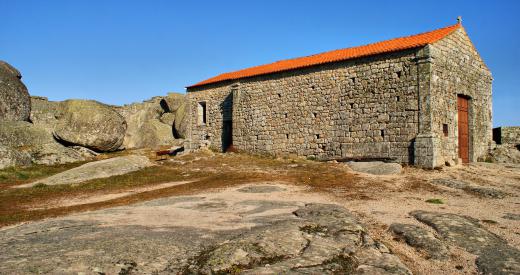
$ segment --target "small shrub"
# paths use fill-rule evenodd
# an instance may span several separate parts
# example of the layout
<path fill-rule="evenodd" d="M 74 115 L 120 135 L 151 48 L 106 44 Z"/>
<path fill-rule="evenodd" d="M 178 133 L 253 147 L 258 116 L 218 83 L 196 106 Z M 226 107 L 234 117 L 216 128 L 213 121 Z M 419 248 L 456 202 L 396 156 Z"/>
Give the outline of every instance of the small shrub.
<path fill-rule="evenodd" d="M 438 204 L 444 204 L 444 203 L 441 199 L 435 198 L 431 198 L 433 199 L 427 199 L 426 201 L 427 203 Z"/>
<path fill-rule="evenodd" d="M 25 180 L 29 179 L 30 176 L 28 174 L 21 172 L 16 172 L 16 177 L 21 180 Z"/>
<path fill-rule="evenodd" d="M 316 156 L 310 155 L 312 156 L 307 156 L 307 158 L 305 159 L 309 160 L 314 161 L 317 159 Z"/>

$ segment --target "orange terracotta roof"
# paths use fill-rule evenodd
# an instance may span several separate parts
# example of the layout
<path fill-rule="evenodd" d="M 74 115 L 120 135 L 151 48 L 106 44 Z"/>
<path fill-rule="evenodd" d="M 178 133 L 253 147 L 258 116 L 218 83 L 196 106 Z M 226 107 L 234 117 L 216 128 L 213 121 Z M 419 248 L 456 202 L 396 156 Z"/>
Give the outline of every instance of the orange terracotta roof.
<path fill-rule="evenodd" d="M 327 63 L 340 61 L 379 54 L 392 52 L 424 46 L 435 42 L 443 38 L 451 33 L 461 27 L 460 23 L 454 25 L 432 31 L 410 36 L 398 38 L 361 46 L 331 51 L 314 55 L 303 57 L 279 61 L 272 63 L 253 67 L 233 72 L 225 73 L 187 87 L 189 88 L 196 87 L 219 82 L 229 80 L 234 80 L 249 77 L 268 74 L 301 68 Z"/>

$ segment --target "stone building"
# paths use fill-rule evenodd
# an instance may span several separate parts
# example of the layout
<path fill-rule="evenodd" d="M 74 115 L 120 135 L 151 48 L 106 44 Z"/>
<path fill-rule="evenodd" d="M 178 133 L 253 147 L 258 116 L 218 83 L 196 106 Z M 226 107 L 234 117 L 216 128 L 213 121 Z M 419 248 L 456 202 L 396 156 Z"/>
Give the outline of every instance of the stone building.
<path fill-rule="evenodd" d="M 224 151 L 231 145 L 238 150 L 259 154 L 304 156 L 319 159 L 362 158 L 383 158 L 430 168 L 448 163 L 476 161 L 485 154 L 492 139 L 491 112 L 491 74 L 471 42 L 460 22 L 455 25 L 416 35 L 389 40 L 368 45 L 332 51 L 310 56 L 280 61 L 220 75 L 187 87 L 189 125 L 187 148 L 192 149 L 208 146 Z"/>

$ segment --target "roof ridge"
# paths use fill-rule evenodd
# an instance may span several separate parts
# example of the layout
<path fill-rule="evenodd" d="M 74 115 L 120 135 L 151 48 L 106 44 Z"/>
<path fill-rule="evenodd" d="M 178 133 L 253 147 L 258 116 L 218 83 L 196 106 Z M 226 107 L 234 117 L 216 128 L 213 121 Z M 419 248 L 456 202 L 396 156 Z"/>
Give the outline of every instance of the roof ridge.
<path fill-rule="evenodd" d="M 346 48 L 328 51 L 307 56 L 293 58 L 280 60 L 269 63 L 246 68 L 235 71 L 223 73 L 190 86 L 188 88 L 210 84 L 228 80 L 233 80 L 285 71 L 317 65 L 341 61 L 385 53 L 393 52 L 423 46 L 434 43 L 448 35 L 462 26 L 459 21 L 457 24 L 417 34 L 390 39 L 362 45 Z"/>

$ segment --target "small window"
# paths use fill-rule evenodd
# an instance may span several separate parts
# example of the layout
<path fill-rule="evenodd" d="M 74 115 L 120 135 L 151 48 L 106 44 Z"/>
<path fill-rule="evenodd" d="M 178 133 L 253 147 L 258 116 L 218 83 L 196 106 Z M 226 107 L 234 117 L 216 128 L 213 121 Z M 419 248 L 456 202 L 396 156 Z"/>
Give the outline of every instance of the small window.
<path fill-rule="evenodd" d="M 447 124 L 443 124 L 443 133 L 445 137 L 448 137 L 449 132 L 448 131 L 448 126 Z"/>
<path fill-rule="evenodd" d="M 401 78 L 402 74 L 402 73 L 403 72 L 400 71 L 396 72 L 397 77 L 400 78 Z"/>
<path fill-rule="evenodd" d="M 289 134 L 286 134 L 286 139 L 289 139 Z"/>
<path fill-rule="evenodd" d="M 316 139 L 320 139 L 320 135 L 318 134 L 315 135 Z"/>
<path fill-rule="evenodd" d="M 201 125 L 205 125 L 207 122 L 207 113 L 206 102 L 199 102 L 198 105 L 198 124 Z"/>
<path fill-rule="evenodd" d="M 385 135 L 385 131 L 383 130 L 380 131 L 381 137 L 383 137 L 384 139 Z"/>
<path fill-rule="evenodd" d="M 314 84 L 313 86 L 312 84 L 311 89 L 314 90 L 315 88 Z"/>
<path fill-rule="evenodd" d="M 315 118 L 319 115 L 315 112 L 312 113 L 313 118 Z"/>
<path fill-rule="evenodd" d="M 398 96 L 396 96 L 396 101 L 399 102 L 400 101 L 400 97 Z"/>
<path fill-rule="evenodd" d="M 284 113 L 284 117 L 287 118 L 288 118 L 288 114 L 286 113 Z"/>
<path fill-rule="evenodd" d="M 356 77 L 352 77 L 351 79 L 352 83 L 356 83 Z"/>
<path fill-rule="evenodd" d="M 278 93 L 278 97 L 281 98 L 282 97 L 281 93 Z"/>

